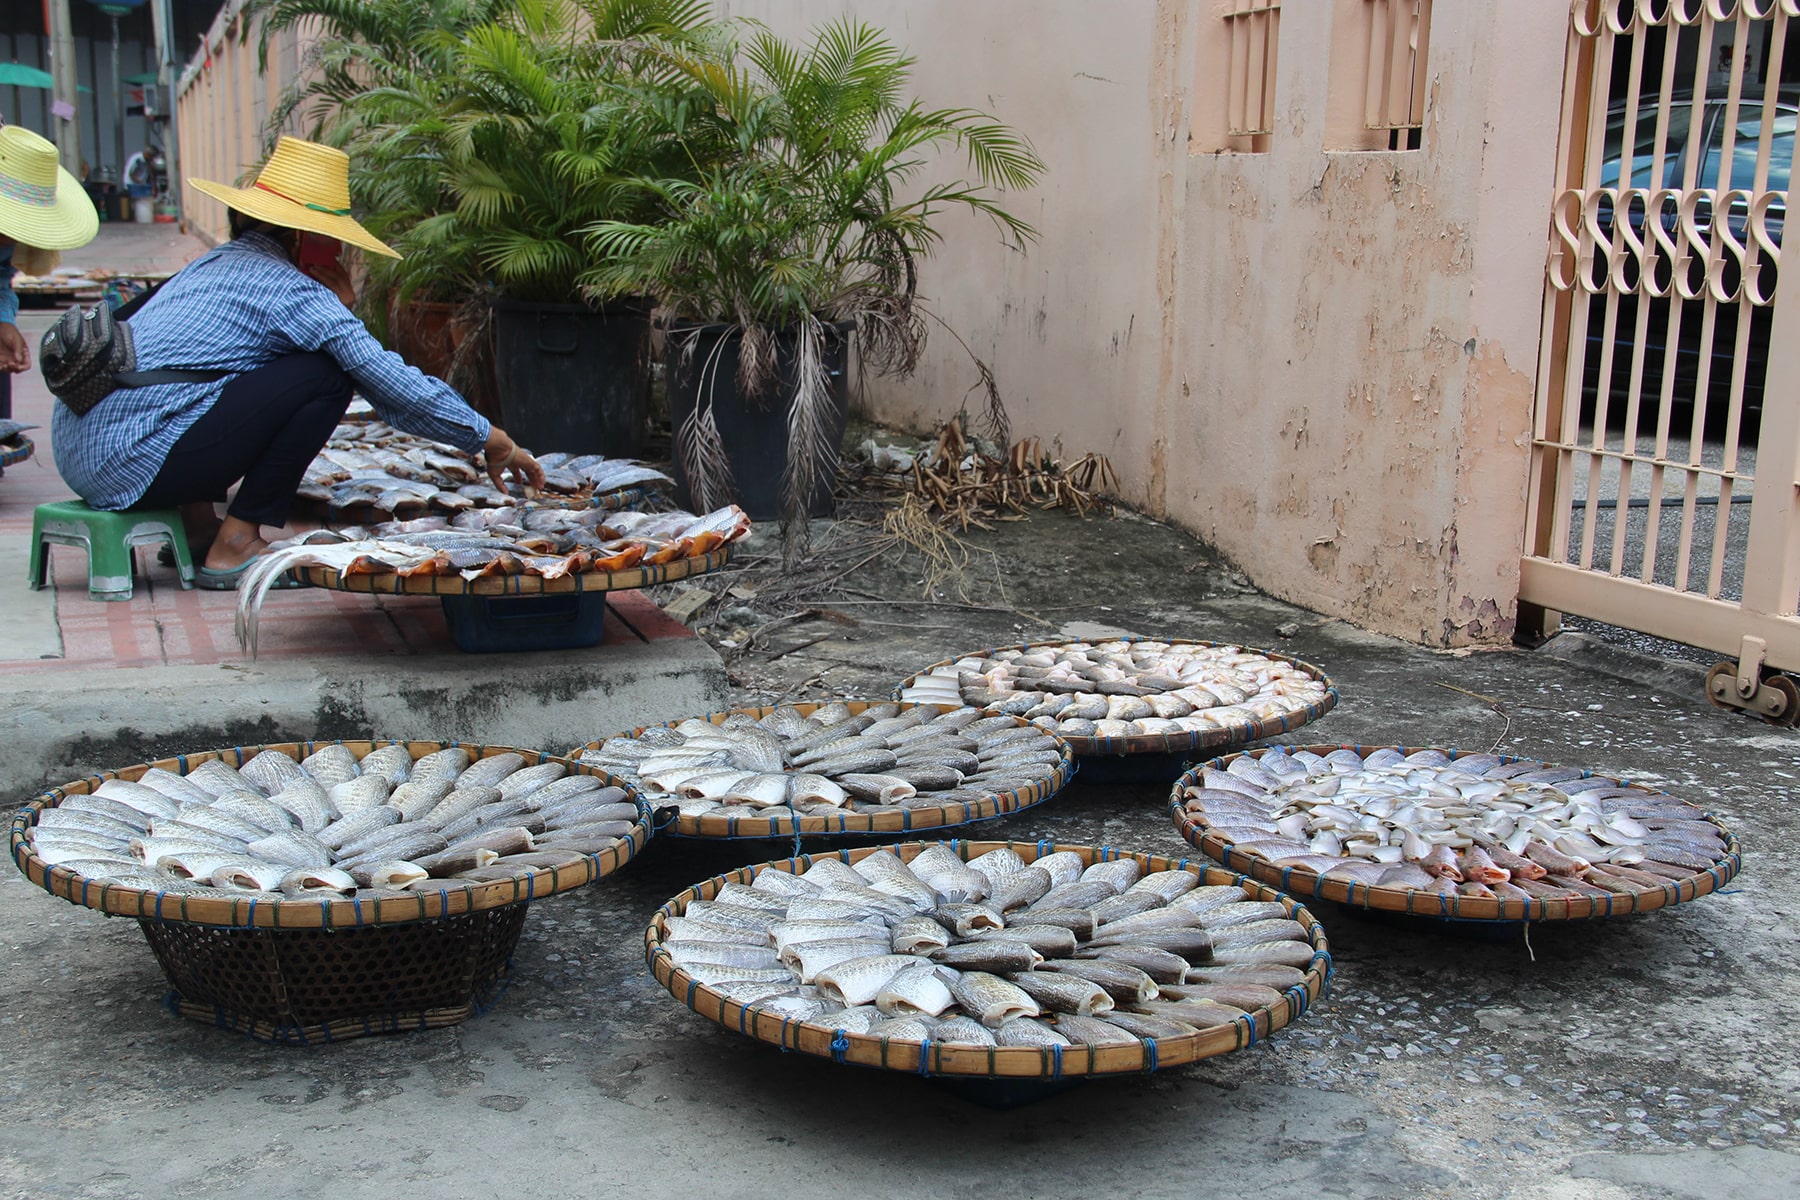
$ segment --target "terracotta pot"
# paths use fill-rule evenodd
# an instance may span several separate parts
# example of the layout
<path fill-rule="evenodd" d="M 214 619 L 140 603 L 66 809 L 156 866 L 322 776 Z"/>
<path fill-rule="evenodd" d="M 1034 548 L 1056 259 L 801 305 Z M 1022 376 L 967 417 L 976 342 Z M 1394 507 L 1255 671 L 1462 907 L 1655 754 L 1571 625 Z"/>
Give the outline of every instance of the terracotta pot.
<path fill-rule="evenodd" d="M 410 363 L 425 373 L 443 379 L 457 387 L 476 410 L 493 420 L 500 419 L 490 334 L 482 334 L 480 324 L 455 316 L 461 306 L 448 302 L 415 300 L 405 305 L 396 305 L 389 315 L 396 350 Z M 470 336 L 485 336 L 486 343 L 465 356 L 468 360 L 459 378 L 455 371 L 457 357 Z"/>

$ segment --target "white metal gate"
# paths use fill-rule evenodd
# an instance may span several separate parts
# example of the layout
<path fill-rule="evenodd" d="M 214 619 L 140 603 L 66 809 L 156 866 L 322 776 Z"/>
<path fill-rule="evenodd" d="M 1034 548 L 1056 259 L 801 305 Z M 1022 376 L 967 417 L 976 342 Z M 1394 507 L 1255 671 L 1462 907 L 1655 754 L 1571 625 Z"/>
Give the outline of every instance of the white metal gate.
<path fill-rule="evenodd" d="M 1548 614 L 1573 613 L 1738 657 L 1740 665 L 1708 680 L 1715 698 L 1791 721 L 1800 708 L 1790 679 L 1758 684 L 1761 667 L 1800 670 L 1800 503 L 1800 305 L 1777 304 L 1782 234 L 1800 98 L 1800 0 L 1575 0 L 1568 42 L 1556 186 L 1552 208 L 1521 601 Z"/>

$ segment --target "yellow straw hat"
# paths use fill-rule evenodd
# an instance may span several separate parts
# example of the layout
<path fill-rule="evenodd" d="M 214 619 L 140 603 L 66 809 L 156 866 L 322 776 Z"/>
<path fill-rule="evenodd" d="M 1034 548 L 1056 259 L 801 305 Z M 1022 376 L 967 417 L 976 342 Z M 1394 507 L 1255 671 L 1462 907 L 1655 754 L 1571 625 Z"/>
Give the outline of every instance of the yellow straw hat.
<path fill-rule="evenodd" d="M 348 181 L 349 159 L 341 150 L 283 135 L 250 188 L 238 188 L 198 179 L 188 180 L 194 187 L 244 214 L 280 226 L 321 234 L 396 259 L 402 255 L 370 234 L 351 215 Z"/>
<path fill-rule="evenodd" d="M 73 249 L 89 243 L 97 233 L 99 214 L 78 180 L 58 165 L 57 147 L 39 135 L 19 126 L 0 126 L 0 234 L 45 251 Z"/>

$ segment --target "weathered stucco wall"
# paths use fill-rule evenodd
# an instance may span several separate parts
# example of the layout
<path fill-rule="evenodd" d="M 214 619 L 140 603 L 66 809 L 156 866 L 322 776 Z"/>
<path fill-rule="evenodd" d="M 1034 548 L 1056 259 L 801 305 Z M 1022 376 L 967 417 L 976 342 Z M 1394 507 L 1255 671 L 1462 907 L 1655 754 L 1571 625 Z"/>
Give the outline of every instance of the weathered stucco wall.
<path fill-rule="evenodd" d="M 1568 6 L 1561 0 L 1437 5 L 1430 35 L 1427 118 L 1419 151 L 1325 151 L 1347 119 L 1330 98 L 1361 93 L 1332 80 L 1357 53 L 1333 55 L 1360 0 L 1287 0 L 1281 16 L 1275 131 L 1266 153 L 1189 154 L 1192 106 L 1223 102 L 1223 81 L 1193 76 L 1221 6 L 1206 0 L 1111 3 L 921 0 L 737 0 L 726 7 L 791 35 L 846 11 L 884 27 L 918 56 L 917 91 L 929 104 L 982 106 L 1030 135 L 1051 169 L 1041 190 L 1014 202 L 1043 235 L 1027 257 L 1002 250 L 984 224 L 960 220 L 922 280 L 935 308 L 998 372 L 1017 434 L 1037 434 L 1072 456 L 1094 449 L 1110 454 L 1132 503 L 1185 524 L 1220 548 L 1266 590 L 1376 630 L 1445 646 L 1508 640 L 1515 612 L 1546 222 Z M 867 403 L 881 418 L 925 428 L 956 410 L 976 376 L 953 340 L 940 334 L 915 379 L 875 385 Z"/>

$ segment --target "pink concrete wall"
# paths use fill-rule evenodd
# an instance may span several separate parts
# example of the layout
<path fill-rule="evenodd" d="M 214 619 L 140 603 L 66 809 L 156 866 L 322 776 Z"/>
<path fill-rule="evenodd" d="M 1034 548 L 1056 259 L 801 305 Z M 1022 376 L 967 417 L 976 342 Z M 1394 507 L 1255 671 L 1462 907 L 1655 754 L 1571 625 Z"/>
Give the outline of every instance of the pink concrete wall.
<path fill-rule="evenodd" d="M 1568 6 L 1560 0 L 1437 5 L 1430 35 L 1428 112 L 1420 151 L 1326 152 L 1334 48 L 1359 0 L 1291 0 L 1283 6 L 1277 82 L 1277 129 L 1265 154 L 1189 154 L 1192 107 L 1223 88 L 1194 74 L 1216 6 L 1197 0 L 1107 3 L 1031 0 L 734 0 L 723 7 L 791 35 L 846 11 L 883 27 L 918 56 L 917 89 L 929 104 L 985 107 L 1030 136 L 1051 169 L 1040 190 L 1013 203 L 1043 234 L 1026 257 L 1002 249 L 984 222 L 959 220 L 921 281 L 934 306 L 997 370 L 1018 435 L 1037 434 L 1072 457 L 1093 449 L 1111 455 L 1132 504 L 1193 529 L 1271 593 L 1381 632 L 1443 647 L 1508 641 L 1515 613 L 1544 254 Z M 954 412 L 976 377 L 953 340 L 940 334 L 913 380 L 876 384 L 866 406 L 882 420 L 924 429 Z"/>

